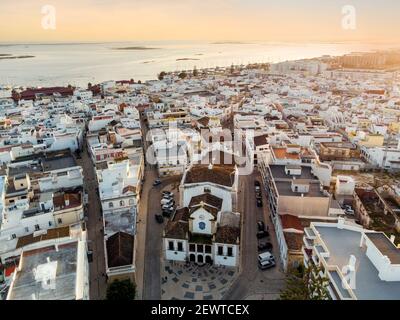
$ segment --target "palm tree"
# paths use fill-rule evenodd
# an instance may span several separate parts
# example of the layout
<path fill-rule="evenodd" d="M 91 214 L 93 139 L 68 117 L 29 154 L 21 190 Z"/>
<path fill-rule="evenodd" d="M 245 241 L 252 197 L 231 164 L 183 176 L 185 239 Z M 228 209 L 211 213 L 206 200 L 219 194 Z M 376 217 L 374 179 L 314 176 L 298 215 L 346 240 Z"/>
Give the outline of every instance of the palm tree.
<path fill-rule="evenodd" d="M 286 288 L 281 292 L 280 297 L 281 300 L 329 300 L 330 298 L 327 288 L 329 281 L 326 277 L 319 274 L 322 268 L 314 265 L 311 265 L 305 269 L 301 264 L 298 269 L 291 270 L 287 276 L 286 283 Z"/>

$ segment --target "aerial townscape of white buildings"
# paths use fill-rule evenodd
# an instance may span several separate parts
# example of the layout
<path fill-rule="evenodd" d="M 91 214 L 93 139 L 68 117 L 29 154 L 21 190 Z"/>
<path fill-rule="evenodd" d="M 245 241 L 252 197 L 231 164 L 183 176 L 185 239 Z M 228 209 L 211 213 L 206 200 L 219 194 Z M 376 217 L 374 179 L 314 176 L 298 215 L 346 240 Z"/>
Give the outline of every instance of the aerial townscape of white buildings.
<path fill-rule="evenodd" d="M 142 193 L 147 167 L 156 168 L 160 180 L 177 178 L 179 193 L 175 206 L 164 222 L 161 247 L 163 260 L 237 268 L 242 264 L 243 222 L 257 224 L 246 220 L 246 209 L 240 209 L 247 190 L 240 190 L 240 179 L 256 172 L 267 201 L 264 205 L 273 227 L 277 245 L 276 267 L 286 272 L 301 265 L 317 264 L 329 281 L 328 289 L 331 299 L 398 299 L 400 295 L 400 104 L 400 74 L 394 69 L 369 67 L 382 61 L 371 55 L 353 54 L 339 58 L 325 57 L 266 65 L 259 64 L 165 73 L 156 80 L 143 82 L 131 80 L 109 81 L 82 88 L 69 87 L 35 88 L 0 87 L 0 294 L 3 299 L 90 299 L 90 264 L 97 259 L 104 259 L 106 282 L 127 278 L 135 282 L 138 271 L 138 219 L 141 203 L 152 195 Z M 91 219 L 100 221 L 105 257 L 94 254 L 88 228 Z M 357 271 L 357 287 L 350 286 L 346 272 Z M 92 199 L 99 199 L 95 207 Z"/>

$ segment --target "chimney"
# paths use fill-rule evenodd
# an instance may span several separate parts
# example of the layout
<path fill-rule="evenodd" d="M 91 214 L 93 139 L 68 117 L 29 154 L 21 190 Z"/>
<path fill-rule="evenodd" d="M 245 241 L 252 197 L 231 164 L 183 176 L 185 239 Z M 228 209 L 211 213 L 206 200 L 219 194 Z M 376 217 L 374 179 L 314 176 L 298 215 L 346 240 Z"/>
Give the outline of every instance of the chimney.
<path fill-rule="evenodd" d="M 390 240 L 394 245 L 395 241 L 395 235 L 391 235 L 390 238 Z"/>
<path fill-rule="evenodd" d="M 345 224 L 345 219 L 341 218 L 338 218 L 338 220 L 337 225 L 338 229 L 343 229 Z"/>
<path fill-rule="evenodd" d="M 69 194 L 65 194 L 64 197 L 65 202 L 65 206 L 69 206 L 70 203 Z"/>

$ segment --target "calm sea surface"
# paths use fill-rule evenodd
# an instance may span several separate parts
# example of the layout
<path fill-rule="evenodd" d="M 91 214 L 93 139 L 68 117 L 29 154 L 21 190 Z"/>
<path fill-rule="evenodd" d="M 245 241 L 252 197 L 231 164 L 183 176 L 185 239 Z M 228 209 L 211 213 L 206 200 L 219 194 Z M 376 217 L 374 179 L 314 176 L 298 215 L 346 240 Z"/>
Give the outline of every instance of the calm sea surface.
<path fill-rule="evenodd" d="M 356 51 L 367 51 L 387 48 L 391 46 L 377 45 L 318 43 L 307 44 L 291 43 L 215 43 L 155 42 L 135 42 L 133 43 L 104 43 L 82 44 L 16 44 L 10 45 L 0 44 L 0 54 L 25 55 L 31 55 L 35 58 L 6 60 L 0 60 L 0 84 L 7 85 L 33 85 L 37 86 L 60 85 L 68 84 L 85 86 L 89 82 L 94 83 L 112 79 L 116 80 L 127 79 L 144 80 L 155 79 L 159 71 L 173 71 L 185 69 L 221 66 L 228 66 L 232 64 L 244 64 L 258 62 L 276 62 L 296 59 L 317 57 L 323 55 L 340 55 Z M 155 48 L 151 50 L 115 50 L 124 47 L 138 47 Z"/>

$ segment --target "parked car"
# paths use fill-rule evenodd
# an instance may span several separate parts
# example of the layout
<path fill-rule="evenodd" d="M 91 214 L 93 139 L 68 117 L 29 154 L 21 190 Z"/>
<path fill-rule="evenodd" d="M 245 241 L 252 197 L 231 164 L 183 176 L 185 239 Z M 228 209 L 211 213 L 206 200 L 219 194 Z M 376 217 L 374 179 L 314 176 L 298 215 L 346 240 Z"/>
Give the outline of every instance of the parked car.
<path fill-rule="evenodd" d="M 170 204 L 172 205 L 167 205 L 169 204 L 165 205 L 162 205 L 162 210 L 170 210 L 174 208 L 174 205 Z"/>
<path fill-rule="evenodd" d="M 174 205 L 175 203 L 174 199 L 168 199 L 164 198 L 162 199 L 161 200 L 161 205 Z"/>
<path fill-rule="evenodd" d="M 271 251 L 273 247 L 272 243 L 268 242 L 259 242 L 258 247 L 258 251 Z"/>
<path fill-rule="evenodd" d="M 256 235 L 258 239 L 264 238 L 269 236 L 269 232 L 264 230 L 265 231 L 258 231 Z"/>
<path fill-rule="evenodd" d="M 156 221 L 161 224 L 162 223 L 164 222 L 164 218 L 163 215 L 159 214 L 156 214 L 155 217 Z"/>
<path fill-rule="evenodd" d="M 268 251 L 267 251 L 258 255 L 258 267 L 262 270 L 268 269 L 274 267 L 275 265 L 275 259 L 273 255 Z"/>
<path fill-rule="evenodd" d="M 262 207 L 263 205 L 262 200 L 260 199 L 256 199 L 256 203 L 257 207 Z"/>
<path fill-rule="evenodd" d="M 355 213 L 353 209 L 346 208 L 345 211 L 345 213 L 350 215 L 354 215 Z"/>
<path fill-rule="evenodd" d="M 260 220 L 261 221 L 257 221 L 258 231 L 265 231 L 265 226 L 264 222 Z"/>
<path fill-rule="evenodd" d="M 165 195 L 162 196 L 163 199 L 168 199 L 166 200 L 173 199 L 173 196 L 165 194 Z"/>
<path fill-rule="evenodd" d="M 174 209 L 166 209 L 162 211 L 162 215 L 165 217 L 172 217 L 170 216 L 174 213 Z"/>
<path fill-rule="evenodd" d="M 157 179 L 153 182 L 153 186 L 157 186 L 161 184 L 161 180 Z"/>

